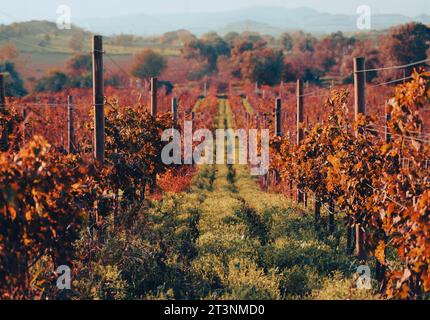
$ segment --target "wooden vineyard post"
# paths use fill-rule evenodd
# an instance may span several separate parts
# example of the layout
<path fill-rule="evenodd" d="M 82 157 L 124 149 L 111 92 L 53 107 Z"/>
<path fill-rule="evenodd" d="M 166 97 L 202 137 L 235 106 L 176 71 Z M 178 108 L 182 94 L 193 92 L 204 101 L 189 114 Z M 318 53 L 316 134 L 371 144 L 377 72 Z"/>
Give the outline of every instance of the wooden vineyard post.
<path fill-rule="evenodd" d="M 5 83 L 4 74 L 0 73 L 0 113 L 5 114 L 6 114 L 6 110 L 5 91 Z M 0 132 L 1 136 L 1 143 L 0 145 L 6 149 L 7 149 L 8 141 L 8 131 L 6 125 L 6 123 L 4 123 L 3 132 Z"/>
<path fill-rule="evenodd" d="M 391 142 L 392 137 L 390 132 L 389 129 L 389 123 L 391 120 L 392 116 L 391 111 L 392 113 L 392 107 L 390 104 L 390 102 L 387 102 L 386 105 L 386 115 L 385 132 L 385 140 L 387 144 Z"/>
<path fill-rule="evenodd" d="M 152 117 L 156 118 L 158 113 L 158 80 L 156 77 L 152 77 L 150 82 L 151 96 L 151 108 L 150 112 Z M 156 185 L 157 175 L 153 174 L 150 179 L 150 193 L 152 194 L 154 193 L 156 189 Z"/>
<path fill-rule="evenodd" d="M 297 80 L 297 91 L 296 89 L 297 97 L 297 146 L 300 146 L 302 141 L 304 138 L 304 131 L 302 126 L 304 122 L 304 92 L 303 81 L 301 80 Z M 300 191 L 298 188 L 297 193 L 297 202 L 299 203 L 303 203 L 304 201 L 304 194 L 301 189 Z"/>
<path fill-rule="evenodd" d="M 68 138 L 67 149 L 68 153 L 75 154 L 77 150 L 76 149 L 75 137 L 74 122 L 74 105 L 73 96 L 68 96 Z"/>
<path fill-rule="evenodd" d="M 105 127 L 104 104 L 104 89 L 103 66 L 103 40 L 102 36 L 97 35 L 93 37 L 93 85 L 94 119 L 94 152 L 95 158 L 99 164 L 103 165 L 105 158 Z"/>
<path fill-rule="evenodd" d="M 154 77 L 155 78 L 151 78 L 151 115 L 154 117 L 156 117 L 158 112 L 158 103 L 157 99 L 158 83 L 158 79 Z"/>
<path fill-rule="evenodd" d="M 315 200 L 314 214 L 315 220 L 315 230 L 318 231 L 319 231 L 319 225 L 321 214 L 321 204 L 320 200 L 316 195 Z"/>
<path fill-rule="evenodd" d="M 335 209 L 334 200 L 331 198 L 329 202 L 329 221 L 328 225 L 329 233 L 332 234 L 335 232 L 335 215 L 334 217 L 335 211 L 334 213 Z"/>
<path fill-rule="evenodd" d="M 93 82 L 93 94 L 94 116 L 94 141 L 93 139 L 94 157 L 98 165 L 103 165 L 105 160 L 105 126 L 104 103 L 104 86 L 103 63 L 103 39 L 101 35 L 96 35 L 93 37 L 92 50 L 92 60 Z M 97 199 L 97 209 L 95 219 L 90 215 L 90 226 L 99 225 L 101 222 L 101 217 L 104 216 L 105 206 L 105 201 L 102 199 Z"/>
<path fill-rule="evenodd" d="M 172 113 L 174 126 L 177 126 L 178 122 L 178 107 L 177 98 L 173 97 L 172 100 Z"/>
<path fill-rule="evenodd" d="M 282 136 L 282 110 L 281 112 L 282 104 L 281 99 L 282 98 L 278 97 L 275 102 L 275 125 L 274 132 L 277 138 Z M 271 184 L 273 182 L 277 183 L 277 180 L 274 174 L 272 176 L 270 172 L 263 177 L 264 190 L 268 191 L 269 187 Z M 267 115 L 264 115 L 265 123 L 265 128 L 267 128 L 268 123 L 267 119 Z"/>
<path fill-rule="evenodd" d="M 364 57 L 354 58 L 354 81 L 355 103 L 355 120 L 358 120 L 358 115 L 361 114 L 366 115 L 366 82 L 365 65 L 365 61 Z M 358 135 L 359 132 L 355 133 Z"/>
<path fill-rule="evenodd" d="M 24 146 L 26 144 L 27 126 L 27 110 L 26 105 L 23 105 L 22 110 L 23 125 L 22 130 L 22 140 Z"/>
<path fill-rule="evenodd" d="M 365 57 L 359 57 L 354 59 L 354 80 L 355 102 L 355 120 L 357 121 L 360 114 L 365 115 L 366 113 L 366 85 L 365 62 Z M 359 259 L 363 259 L 366 257 L 364 245 L 365 238 L 364 240 L 365 235 L 362 228 L 360 218 L 355 225 L 355 242 L 356 255 Z M 359 128 L 355 135 L 358 136 L 360 132 L 362 132 L 363 128 Z"/>
<path fill-rule="evenodd" d="M 4 114 L 6 113 L 5 93 L 5 83 L 4 74 L 0 73 L 0 112 Z"/>
<path fill-rule="evenodd" d="M 307 209 L 308 206 L 308 203 L 309 199 L 308 194 L 309 193 L 305 192 L 303 194 L 303 201 L 304 205 Z"/>
<path fill-rule="evenodd" d="M 300 145 L 302 141 L 304 138 L 304 131 L 302 127 L 302 125 L 304 121 L 304 110 L 303 81 L 298 79 L 297 84 L 297 145 Z"/>
<path fill-rule="evenodd" d="M 276 136 L 278 137 L 282 136 L 282 105 L 281 98 L 277 98 L 276 101 Z"/>

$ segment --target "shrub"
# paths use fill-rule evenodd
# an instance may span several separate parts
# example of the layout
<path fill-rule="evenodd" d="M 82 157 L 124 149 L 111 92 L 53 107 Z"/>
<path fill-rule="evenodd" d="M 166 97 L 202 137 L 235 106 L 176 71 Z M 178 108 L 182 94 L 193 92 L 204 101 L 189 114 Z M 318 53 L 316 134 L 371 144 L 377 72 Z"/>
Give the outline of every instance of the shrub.
<path fill-rule="evenodd" d="M 253 263 L 248 260 L 242 259 L 234 259 L 229 264 L 228 271 L 228 275 L 224 281 L 227 288 L 226 292 L 222 297 L 223 299 L 232 300 L 280 300 L 280 295 L 279 290 L 280 284 L 280 280 L 275 270 L 271 270 L 266 273 L 263 269 L 259 268 Z"/>
<path fill-rule="evenodd" d="M 311 297 L 315 300 L 377 300 L 381 298 L 379 295 L 373 293 L 372 290 L 366 290 L 358 289 L 354 283 L 353 279 L 349 279 L 345 278 L 341 273 L 337 272 L 330 277 L 323 280 L 321 289 L 315 290 L 312 293 Z"/>
<path fill-rule="evenodd" d="M 281 284 L 280 286 L 282 294 L 287 298 L 293 298 L 299 296 L 305 296 L 311 293 L 313 289 L 318 288 L 319 282 L 319 275 L 317 271 L 313 267 L 309 266 L 295 266 L 291 268 L 286 268 L 281 274 Z"/>

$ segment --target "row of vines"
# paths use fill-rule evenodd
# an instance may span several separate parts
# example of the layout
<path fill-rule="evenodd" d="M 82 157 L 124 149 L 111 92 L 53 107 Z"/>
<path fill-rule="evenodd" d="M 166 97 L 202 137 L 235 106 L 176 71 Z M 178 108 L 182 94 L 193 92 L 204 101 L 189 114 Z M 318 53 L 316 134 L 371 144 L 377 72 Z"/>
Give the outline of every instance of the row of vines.
<path fill-rule="evenodd" d="M 283 115 L 283 135 L 271 141 L 271 171 L 276 173 L 272 183 L 273 190 L 292 192 L 292 185 L 298 193 L 298 201 L 304 195 L 312 195 L 315 206 L 315 229 L 325 228 L 333 235 L 342 230 L 335 230 L 335 218 L 344 221 L 347 242 L 346 251 L 365 263 L 375 265 L 374 280 L 378 290 L 389 298 L 416 299 L 424 298 L 430 291 L 430 182 L 429 175 L 430 144 L 424 130 L 430 99 L 430 73 L 414 73 L 412 81 L 398 86 L 388 104 L 385 96 L 371 92 L 368 104 L 373 112 L 369 115 L 360 115 L 356 121 L 351 121 L 352 100 L 348 88 L 331 91 L 322 106 L 310 97 L 306 103 L 306 123 L 300 124 L 305 131 L 305 139 L 298 146 L 293 143 L 296 125 L 294 112 L 285 111 Z M 267 90 L 264 96 L 245 88 L 245 98 L 233 98 L 233 104 L 242 107 L 242 112 L 236 111 L 236 117 L 246 124 L 250 117 L 263 127 L 274 129 L 273 101 L 280 93 Z M 329 219 L 323 219 L 321 212 L 325 207 L 329 214 Z M 287 111 L 295 103 L 286 99 Z M 254 115 L 247 112 L 249 105 L 253 107 Z M 385 122 L 385 110 L 390 115 L 389 121 Z"/>
<path fill-rule="evenodd" d="M 58 266 L 71 264 L 76 258 L 75 241 L 82 237 L 83 230 L 90 235 L 92 247 L 103 242 L 106 234 L 124 224 L 125 213 L 138 203 L 142 203 L 148 195 L 156 198 L 159 188 L 175 192 L 183 190 L 189 186 L 194 173 L 193 166 L 166 166 L 161 160 L 162 149 L 167 142 L 163 142 L 160 138 L 163 131 L 173 126 L 173 118 L 166 106 L 157 117 L 151 116 L 143 105 L 133 102 L 130 94 L 115 92 L 105 101 L 106 143 L 106 162 L 102 167 L 92 160 L 92 139 L 93 125 L 91 118 L 89 94 L 76 92 L 77 101 L 77 154 L 69 154 L 65 151 L 63 135 L 66 130 L 63 124 L 66 117 L 60 104 L 48 97 L 44 100 L 38 97 L 37 101 L 7 101 L 7 110 L 0 114 L 1 133 L 0 174 L 0 280 L 0 299 L 25 299 L 42 298 L 48 281 L 55 289 L 55 271 Z M 180 110 L 184 111 L 179 118 L 186 118 L 197 98 L 195 94 L 182 92 L 177 94 Z M 35 272 L 42 260 L 47 264 L 49 272 L 46 278 Z M 87 249 L 82 261 L 91 256 L 92 248 Z"/>

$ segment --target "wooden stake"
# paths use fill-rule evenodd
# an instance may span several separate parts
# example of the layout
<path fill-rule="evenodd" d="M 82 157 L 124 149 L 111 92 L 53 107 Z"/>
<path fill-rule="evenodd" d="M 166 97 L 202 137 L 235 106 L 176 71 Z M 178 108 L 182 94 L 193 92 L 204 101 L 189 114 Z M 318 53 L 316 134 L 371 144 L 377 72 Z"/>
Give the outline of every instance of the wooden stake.
<path fill-rule="evenodd" d="M 354 79 L 355 101 L 355 120 L 358 120 L 358 115 L 361 114 L 366 115 L 366 84 L 365 63 L 365 58 L 361 57 L 357 57 L 359 58 L 354 58 Z"/>
<path fill-rule="evenodd" d="M 68 138 L 67 149 L 68 153 L 75 154 L 76 152 L 75 136 L 74 125 L 74 107 L 73 96 L 68 96 Z"/>
<path fill-rule="evenodd" d="M 386 116 L 385 133 L 385 139 L 387 144 L 391 142 L 391 138 L 392 138 L 391 134 L 389 130 L 389 121 L 390 123 L 392 116 L 391 114 L 392 108 L 388 101 L 386 105 Z"/>
<path fill-rule="evenodd" d="M 5 94 L 5 83 L 4 74 L 1 74 L 0 72 L 0 113 L 1 111 L 4 115 L 6 111 Z"/>
<path fill-rule="evenodd" d="M 282 108 L 281 98 L 277 98 L 276 101 L 276 136 L 280 137 L 281 135 L 282 137 L 282 112 L 281 108 Z"/>
<path fill-rule="evenodd" d="M 22 135 L 23 145 L 27 144 L 26 143 L 27 127 L 27 112 L 25 104 L 22 108 L 23 127 L 22 131 Z"/>
<path fill-rule="evenodd" d="M 103 37 L 97 35 L 93 37 L 93 89 L 94 111 L 94 155 L 99 164 L 103 164 L 105 159 L 105 128 L 104 105 L 104 89 L 103 66 Z"/>
<path fill-rule="evenodd" d="M 0 73 L 0 113 L 5 114 L 6 114 L 5 90 L 5 85 L 4 74 Z M 3 123 L 3 130 L 4 131 L 0 132 L 1 136 L 1 146 L 5 148 L 3 149 L 6 150 L 8 145 L 8 131 L 6 123 L 7 122 Z"/>
<path fill-rule="evenodd" d="M 359 57 L 354 59 L 354 78 L 355 100 L 355 120 L 357 121 L 360 114 L 366 115 L 366 84 L 365 63 L 365 57 Z M 361 226 L 361 221 L 356 221 L 355 227 L 356 241 L 356 255 L 359 259 L 363 259 L 366 257 L 364 245 L 365 235 Z M 363 129 L 360 127 L 356 133 L 357 136 Z"/>
<path fill-rule="evenodd" d="M 151 115 L 154 117 L 156 117 L 158 112 L 157 98 L 158 84 L 158 79 L 154 77 L 155 78 L 151 78 Z"/>
<path fill-rule="evenodd" d="M 329 220 L 328 229 L 330 234 L 333 234 L 335 231 L 335 207 L 334 200 L 332 199 L 330 199 L 329 204 Z"/>
<path fill-rule="evenodd" d="M 314 209 L 315 225 L 315 230 L 318 231 L 319 229 L 319 225 L 321 214 L 321 203 L 319 198 L 317 197 L 319 196 L 315 196 L 315 205 Z"/>
<path fill-rule="evenodd" d="M 304 138 L 304 131 L 302 127 L 302 126 L 304 122 L 304 100 L 303 93 L 304 95 L 303 81 L 301 80 L 297 80 L 297 91 L 296 89 L 297 97 L 297 145 L 300 146 L 302 141 Z M 304 193 L 300 190 L 297 190 L 297 202 L 300 203 L 304 203 L 305 197 Z"/>
<path fill-rule="evenodd" d="M 172 108 L 173 122 L 176 127 L 178 120 L 178 107 L 177 98 L 173 97 L 172 100 Z"/>
<path fill-rule="evenodd" d="M 297 145 L 299 146 L 304 138 L 304 131 L 302 127 L 302 126 L 304 122 L 304 101 L 303 92 L 304 94 L 303 85 L 303 81 L 301 80 L 297 80 Z"/>

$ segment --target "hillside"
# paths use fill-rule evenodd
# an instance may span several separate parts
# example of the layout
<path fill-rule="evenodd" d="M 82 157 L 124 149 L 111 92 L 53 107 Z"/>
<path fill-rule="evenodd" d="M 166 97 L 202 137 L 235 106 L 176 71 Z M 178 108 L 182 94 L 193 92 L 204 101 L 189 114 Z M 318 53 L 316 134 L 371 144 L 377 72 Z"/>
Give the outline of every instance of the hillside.
<path fill-rule="evenodd" d="M 0 25 L 0 46 L 5 43 L 10 42 L 14 43 L 19 50 L 23 53 L 47 53 L 66 54 L 68 55 L 76 53 L 91 52 L 91 39 L 94 33 L 80 27 L 73 25 L 71 30 L 59 30 L 55 23 L 47 21 L 29 21 L 27 22 L 20 22 L 7 25 Z M 112 54 L 130 55 L 147 47 L 150 47 L 165 55 L 174 56 L 178 54 L 177 50 L 163 47 L 152 42 L 150 38 L 146 39 L 139 37 L 135 37 L 131 44 L 122 45 L 112 37 L 105 37 L 105 49 Z M 73 48 L 72 43 L 76 44 L 76 42 L 81 42 L 82 46 Z"/>
<path fill-rule="evenodd" d="M 69 47 L 69 42 L 74 34 L 81 34 L 83 43 L 89 43 L 92 33 L 88 32 L 77 26 L 72 26 L 72 30 L 58 30 L 56 23 L 45 21 L 31 21 L 27 22 L 21 22 L 8 25 L 0 25 L 0 44 L 6 42 L 13 42 L 21 52 L 45 52 L 70 53 L 73 51 Z M 88 49 L 84 47 L 83 49 Z"/>
<path fill-rule="evenodd" d="M 223 28 L 219 29 L 218 32 L 220 35 L 224 35 L 230 32 L 235 32 L 239 33 L 246 32 L 257 32 L 261 34 L 266 34 L 278 37 L 285 31 L 280 28 L 274 27 L 268 24 L 262 23 L 257 22 L 252 20 L 245 20 L 240 22 L 232 23 L 227 25 Z"/>

